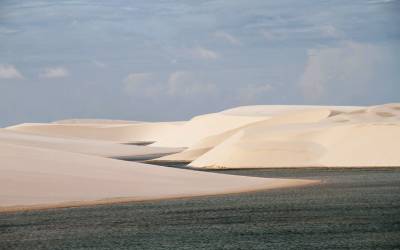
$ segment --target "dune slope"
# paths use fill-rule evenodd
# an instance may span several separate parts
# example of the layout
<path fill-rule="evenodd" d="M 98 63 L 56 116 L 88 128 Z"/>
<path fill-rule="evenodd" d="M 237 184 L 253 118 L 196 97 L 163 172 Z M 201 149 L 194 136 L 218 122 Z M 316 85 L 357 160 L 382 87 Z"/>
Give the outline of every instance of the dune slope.
<path fill-rule="evenodd" d="M 26 123 L 5 128 L 8 130 L 32 134 L 42 135 L 65 138 L 80 138 L 96 140 L 102 140 L 126 143 L 142 141 L 148 141 L 152 142 L 160 140 L 160 138 L 167 134 L 176 132 L 182 124 L 181 122 L 159 122 L 149 123 L 145 122 L 133 123 L 116 123 L 110 122 L 108 123 Z"/>
<path fill-rule="evenodd" d="M 117 160 L 49 149 L 0 143 L 0 211 L 9 211 L 30 208 L 59 207 L 112 202 L 119 201 L 129 201 L 218 194 L 249 191 L 309 184 L 316 181 L 300 180 L 255 178 L 208 173 L 189 170 L 175 169 Z"/>
<path fill-rule="evenodd" d="M 134 159 L 138 157 L 153 156 L 155 157 L 169 154 L 179 152 L 183 149 L 180 148 L 169 148 L 153 147 L 149 146 L 147 147 L 132 145 L 121 144 L 108 141 L 86 139 L 72 138 L 64 138 L 22 133 L 10 130 L 0 129 L 0 142 L 15 145 L 37 147 L 85 154 L 122 159 Z"/>
<path fill-rule="evenodd" d="M 269 107 L 259 106 L 255 106 L 255 110 L 254 113 L 258 114 L 261 112 L 275 116 L 266 117 L 260 121 L 256 121 L 234 129 L 215 135 L 203 138 L 187 149 L 178 153 L 169 155 L 156 159 L 156 161 L 171 161 L 190 162 L 198 158 L 239 131 L 245 130 L 249 127 L 256 127 L 263 131 L 269 128 L 288 125 L 289 124 L 310 124 L 318 122 L 333 115 L 344 111 L 343 107 L 335 107 L 335 110 L 331 110 L 326 108 L 319 108 L 313 107 L 307 109 L 307 106 L 300 106 L 297 110 L 292 107 L 291 108 L 278 106 L 278 110 L 273 113 L 273 109 Z M 240 111 L 240 114 L 251 115 L 251 107 L 247 107 L 243 110 L 239 108 L 228 111 L 231 112 L 235 111 L 236 112 Z M 242 112 L 246 111 L 246 113 Z"/>
<path fill-rule="evenodd" d="M 334 108 L 320 110 L 321 112 L 328 111 L 329 115 L 318 117 L 322 119 L 304 121 L 298 120 L 294 122 L 275 123 L 273 119 L 282 119 L 278 116 L 265 122 L 255 123 L 239 130 L 234 134 L 191 162 L 190 166 L 200 168 L 246 168 L 287 167 L 377 167 L 400 166 L 400 105 L 396 104 L 384 105 L 345 111 Z M 294 116 L 302 117 L 304 113 L 300 112 Z M 291 115 L 285 118 L 290 121 Z"/>

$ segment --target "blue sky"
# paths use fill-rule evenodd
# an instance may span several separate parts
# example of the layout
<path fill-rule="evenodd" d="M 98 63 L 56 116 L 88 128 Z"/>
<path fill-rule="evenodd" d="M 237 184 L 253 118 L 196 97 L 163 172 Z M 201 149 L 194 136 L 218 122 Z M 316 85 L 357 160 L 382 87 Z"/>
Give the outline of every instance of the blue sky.
<path fill-rule="evenodd" d="M 0 126 L 24 122 L 39 122 L 67 118 L 104 118 L 142 120 L 182 120 L 198 114 L 217 111 L 234 106 L 256 104 L 302 104 L 369 105 L 400 101 L 400 0 L 288 0 L 174 1 L 170 0 L 150 1 L 14 1 L 1 0 L 0 5 Z"/>

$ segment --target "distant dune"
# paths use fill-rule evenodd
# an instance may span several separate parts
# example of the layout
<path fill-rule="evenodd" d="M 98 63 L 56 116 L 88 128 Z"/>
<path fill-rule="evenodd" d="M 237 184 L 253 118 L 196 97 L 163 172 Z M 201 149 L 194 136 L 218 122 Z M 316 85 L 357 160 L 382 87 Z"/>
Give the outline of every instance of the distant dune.
<path fill-rule="evenodd" d="M 189 166 L 197 168 L 258 168 L 281 167 L 381 167 L 400 166 L 400 104 L 388 104 L 379 106 L 367 107 L 309 106 L 276 106 L 255 106 L 241 107 L 222 112 L 229 115 L 248 116 L 254 115 L 258 117 L 264 113 L 266 119 L 204 138 L 184 151 L 156 159 L 160 161 L 175 161 L 190 162 Z"/>
<path fill-rule="evenodd" d="M 30 147 L 34 147 L 78 153 L 120 159 L 128 159 L 131 157 L 158 155 L 163 155 L 180 152 L 183 148 L 146 147 L 133 145 L 129 145 L 108 141 L 96 140 L 80 138 L 64 138 L 39 135 L 18 132 L 10 130 L 0 129 L 0 143 L 7 144 Z"/>

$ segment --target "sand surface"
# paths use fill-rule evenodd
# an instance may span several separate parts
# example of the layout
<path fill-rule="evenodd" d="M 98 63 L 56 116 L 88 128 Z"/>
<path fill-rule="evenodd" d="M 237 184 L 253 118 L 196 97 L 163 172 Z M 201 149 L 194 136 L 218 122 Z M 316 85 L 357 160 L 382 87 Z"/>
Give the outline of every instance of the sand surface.
<path fill-rule="evenodd" d="M 111 122 L 92 122 L 88 123 L 84 122 L 66 123 L 26 123 L 8 127 L 5 129 L 13 131 L 39 135 L 43 135 L 55 137 L 78 139 L 86 139 L 108 141 L 123 143 L 127 143 L 141 141 L 148 141 L 152 142 L 160 140 L 162 137 L 171 133 L 175 133 L 184 124 L 181 122 L 155 122 L 151 123 L 147 122 L 125 123 Z"/>
<path fill-rule="evenodd" d="M 0 143 L 0 211 L 9 211 L 28 208 L 58 207 L 124 201 L 136 201 L 205 195 L 222 194 L 310 184 L 315 181 L 284 179 L 274 179 L 242 177 L 163 167 L 106 158 L 51 149 Z"/>
<path fill-rule="evenodd" d="M 235 168 L 298 167 L 393 167 L 400 166 L 400 105 L 390 104 L 347 111 L 340 110 L 336 107 L 302 111 L 274 117 L 267 121 L 247 126 L 221 141 L 214 147 L 191 162 L 190 166 L 202 168 Z M 301 117 L 309 117 L 302 121 Z"/>
<path fill-rule="evenodd" d="M 74 138 L 64 138 L 41 135 L 35 135 L 33 134 L 16 132 L 11 130 L 0 129 L 0 143 L 5 143 L 15 145 L 23 146 L 44 148 L 78 153 L 101 156 L 110 158 L 125 159 L 155 155 L 163 155 L 180 152 L 184 148 L 168 148 L 147 146 L 147 147 L 132 145 L 122 144 L 110 141 Z"/>
<path fill-rule="evenodd" d="M 188 162 L 190 167 L 201 168 L 238 168 L 303 167 L 396 167 L 400 166 L 400 104 L 387 104 L 368 107 L 314 106 L 249 106 L 234 108 L 220 113 L 234 116 L 261 117 L 265 118 L 221 133 L 202 138 L 183 151 L 156 159 L 156 161 Z"/>

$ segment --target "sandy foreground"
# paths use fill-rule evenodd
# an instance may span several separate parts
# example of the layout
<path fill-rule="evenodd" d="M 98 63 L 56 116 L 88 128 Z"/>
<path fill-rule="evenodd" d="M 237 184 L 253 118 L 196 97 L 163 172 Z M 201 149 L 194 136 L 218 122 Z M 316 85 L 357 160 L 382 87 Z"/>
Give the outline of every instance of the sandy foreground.
<path fill-rule="evenodd" d="M 319 181 L 292 179 L 277 179 L 235 176 L 164 167 L 122 160 L 152 156 L 157 161 L 166 162 L 170 161 L 187 162 L 192 168 L 259 168 L 282 167 L 400 167 L 400 103 L 366 107 L 320 106 L 247 106 L 195 117 L 189 121 L 171 122 L 139 122 L 84 119 L 63 120 L 50 123 L 27 123 L 0 129 L 0 211 L 53 207 L 60 207 L 128 201 L 137 201 L 243 192 L 313 184 Z M 154 142 L 148 146 L 131 145 L 140 142 Z"/>
<path fill-rule="evenodd" d="M 141 139 L 136 137 L 124 140 L 122 136 L 130 125 L 139 125 L 134 123 L 73 120 L 47 124 L 37 124 L 23 125 L 0 130 L 0 212 L 61 207 L 66 207 L 123 202 L 223 194 L 308 185 L 319 181 L 287 179 L 276 179 L 234 176 L 171 168 L 119 160 L 145 156 L 154 156 L 175 153 L 183 150 L 183 148 L 171 147 L 140 146 L 124 144 Z M 147 129 L 145 123 L 139 126 L 139 130 L 149 130 L 149 137 L 145 136 L 143 140 L 156 139 L 159 132 L 154 132 L 154 127 L 167 127 L 179 126 L 179 123 L 162 124 L 150 124 Z M 88 135 L 84 132 L 94 130 L 99 133 L 98 138 L 94 138 L 94 133 Z M 120 134 L 113 138 L 113 131 L 117 131 L 121 128 Z M 25 131 L 20 129 L 24 127 L 29 128 Z M 63 132 L 62 127 L 68 127 Z"/>
<path fill-rule="evenodd" d="M 0 168 L 0 211 L 8 211 L 37 208 L 60 207 L 127 201 L 139 201 L 170 198 L 220 194 L 241 192 L 312 184 L 316 181 L 285 179 L 274 179 L 243 177 L 209 173 L 189 170 L 176 169 L 118 160 L 95 156 L 43 148 L 15 145 L 0 142 L 0 157 L 1 161 Z"/>

